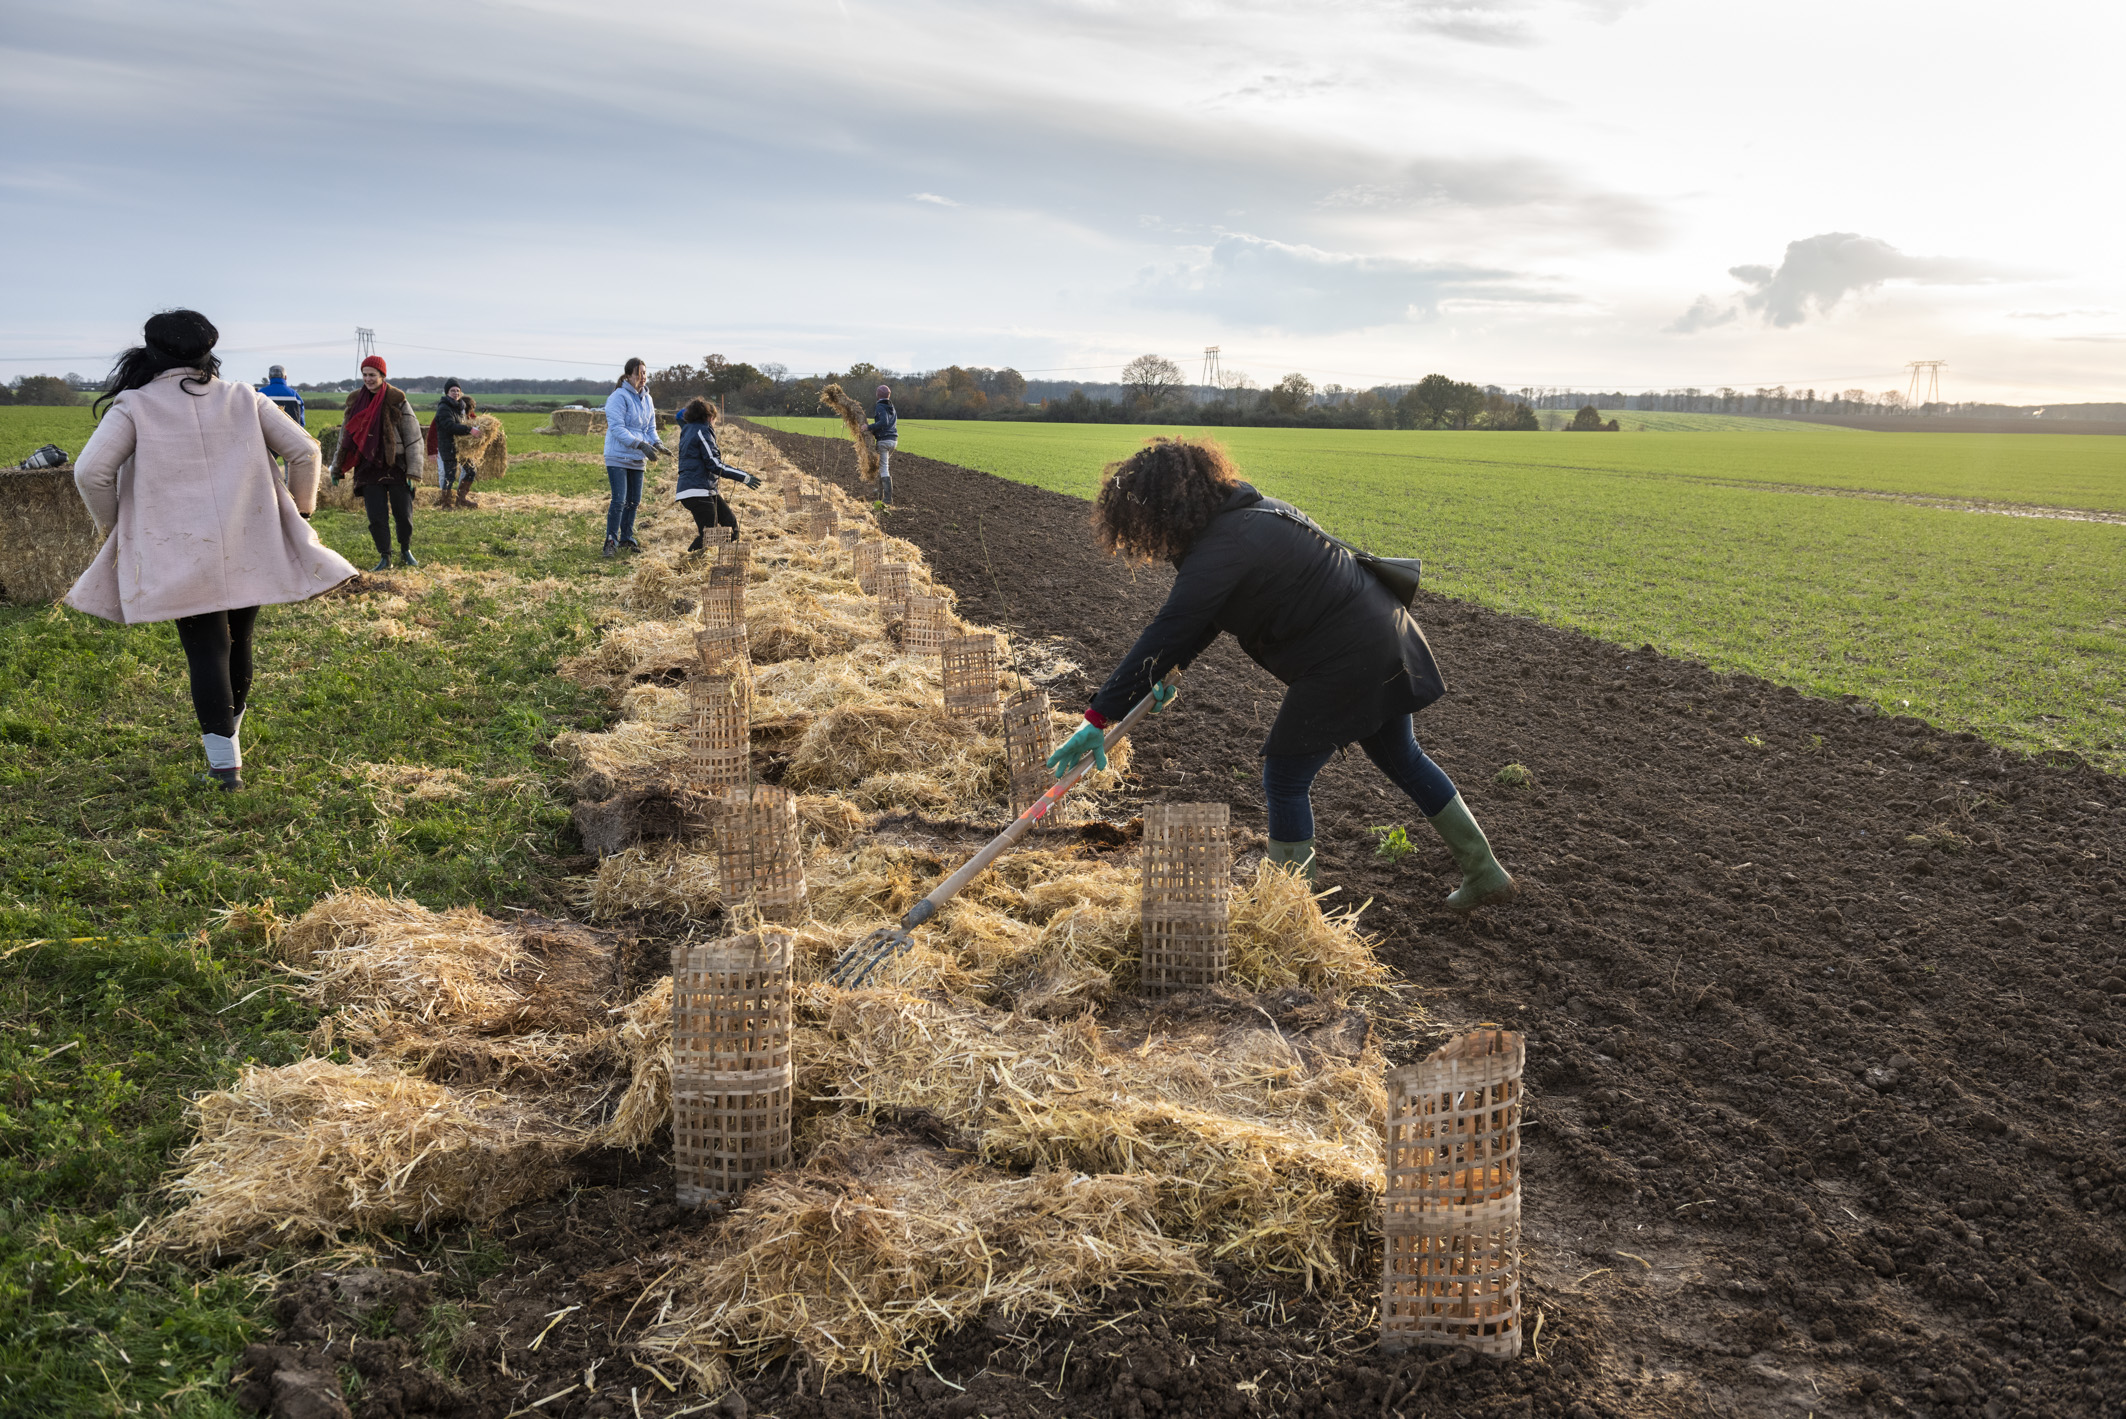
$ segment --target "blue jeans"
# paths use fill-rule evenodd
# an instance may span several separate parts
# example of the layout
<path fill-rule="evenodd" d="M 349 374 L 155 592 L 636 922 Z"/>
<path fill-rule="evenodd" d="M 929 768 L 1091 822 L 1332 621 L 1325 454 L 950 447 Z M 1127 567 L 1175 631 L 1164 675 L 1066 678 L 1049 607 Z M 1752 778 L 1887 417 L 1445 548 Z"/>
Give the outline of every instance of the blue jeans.
<path fill-rule="evenodd" d="M 1436 817 L 1458 793 L 1453 783 L 1415 740 L 1410 715 L 1401 715 L 1358 743 L 1371 761 L 1414 800 L 1426 818 Z M 1263 778 L 1270 840 L 1290 843 L 1307 841 L 1316 836 L 1309 794 L 1312 781 L 1336 751 L 1327 749 L 1316 754 L 1264 756 Z"/>
<path fill-rule="evenodd" d="M 642 497 L 644 473 L 642 468 L 625 468 L 608 463 L 607 470 L 611 492 L 607 523 L 607 540 L 633 540 L 636 513 Z"/>

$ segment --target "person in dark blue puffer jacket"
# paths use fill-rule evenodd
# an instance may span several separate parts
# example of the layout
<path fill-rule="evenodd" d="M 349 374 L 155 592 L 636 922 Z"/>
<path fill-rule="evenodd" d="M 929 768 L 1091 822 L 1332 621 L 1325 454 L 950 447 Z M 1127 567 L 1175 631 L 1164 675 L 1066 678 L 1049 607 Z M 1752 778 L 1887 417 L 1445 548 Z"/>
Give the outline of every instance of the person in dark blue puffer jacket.
<path fill-rule="evenodd" d="M 676 499 L 686 507 L 697 525 L 697 536 L 687 551 L 703 551 L 712 528 L 730 527 L 729 541 L 740 540 L 733 510 L 719 491 L 719 479 L 743 482 L 748 488 L 758 488 L 762 482 L 757 476 L 723 462 L 713 428 L 716 412 L 706 399 L 695 398 L 681 412 Z"/>
<path fill-rule="evenodd" d="M 891 401 L 891 393 L 888 385 L 880 384 L 876 390 L 876 401 L 873 420 L 866 428 L 875 440 L 880 457 L 880 500 L 890 506 L 893 502 L 893 491 L 889 460 L 897 446 L 897 413 Z"/>

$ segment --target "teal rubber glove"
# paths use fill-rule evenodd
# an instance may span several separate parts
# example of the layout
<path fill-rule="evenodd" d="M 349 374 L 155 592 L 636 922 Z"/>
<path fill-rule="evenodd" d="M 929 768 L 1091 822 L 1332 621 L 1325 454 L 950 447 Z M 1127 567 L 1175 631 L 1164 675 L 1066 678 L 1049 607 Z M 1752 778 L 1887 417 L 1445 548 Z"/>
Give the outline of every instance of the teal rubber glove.
<path fill-rule="evenodd" d="M 1047 764 L 1058 780 L 1062 779 L 1089 753 L 1093 755 L 1095 767 L 1100 770 L 1108 769 L 1108 759 L 1104 744 L 1104 731 L 1087 721 L 1068 739 L 1048 757 Z"/>
<path fill-rule="evenodd" d="M 1168 707 L 1178 695 L 1178 687 L 1162 681 L 1153 682 L 1150 693 L 1153 700 L 1152 713 L 1158 713 Z"/>

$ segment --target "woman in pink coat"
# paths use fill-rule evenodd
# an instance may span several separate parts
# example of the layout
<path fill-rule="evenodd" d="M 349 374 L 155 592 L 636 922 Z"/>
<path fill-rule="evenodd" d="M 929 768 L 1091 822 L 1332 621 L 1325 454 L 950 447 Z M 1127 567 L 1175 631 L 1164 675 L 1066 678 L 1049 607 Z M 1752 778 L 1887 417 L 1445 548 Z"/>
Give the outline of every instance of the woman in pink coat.
<path fill-rule="evenodd" d="M 98 426 L 76 461 L 76 487 L 107 540 L 64 600 L 75 609 L 124 625 L 173 620 L 188 662 L 192 696 L 212 779 L 227 791 L 241 787 L 240 730 L 252 677 L 252 634 L 260 606 L 303 601 L 355 576 L 353 565 L 321 544 L 307 520 L 316 503 L 320 446 L 278 406 L 245 383 L 220 380 L 216 328 L 198 312 L 177 309 L 148 319 L 144 344 L 121 355 L 97 404 Z M 287 461 L 285 487 L 275 468 L 275 455 Z"/>

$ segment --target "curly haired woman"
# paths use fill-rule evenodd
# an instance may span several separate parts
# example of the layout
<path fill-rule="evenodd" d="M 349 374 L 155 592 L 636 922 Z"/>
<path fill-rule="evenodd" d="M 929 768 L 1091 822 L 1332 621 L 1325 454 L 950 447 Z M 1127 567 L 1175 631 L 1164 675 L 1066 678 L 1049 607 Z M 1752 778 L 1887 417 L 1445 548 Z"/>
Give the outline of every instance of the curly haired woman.
<path fill-rule="evenodd" d="M 1514 886 L 1451 780 L 1424 752 L 1413 735 L 1412 715 L 1444 694 L 1444 685 L 1423 633 L 1405 607 L 1343 547 L 1290 505 L 1265 497 L 1244 480 L 1216 444 L 1161 438 L 1106 471 L 1094 508 L 1095 533 L 1112 554 L 1173 563 L 1177 575 L 1163 607 L 1095 696 L 1082 727 L 1049 760 L 1060 775 L 1090 752 L 1103 762 L 1102 731 L 1149 692 L 1163 705 L 1174 692 L 1156 683 L 1171 669 L 1187 666 L 1224 631 L 1232 634 L 1249 656 L 1288 687 L 1262 752 L 1271 860 L 1296 867 L 1312 881 L 1315 856 L 1310 784 L 1337 749 L 1356 741 L 1375 765 L 1410 796 L 1449 848 L 1463 876 L 1446 905 L 1461 913 L 1511 894 Z"/>

